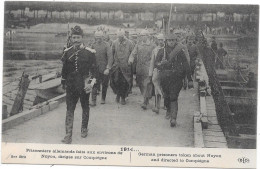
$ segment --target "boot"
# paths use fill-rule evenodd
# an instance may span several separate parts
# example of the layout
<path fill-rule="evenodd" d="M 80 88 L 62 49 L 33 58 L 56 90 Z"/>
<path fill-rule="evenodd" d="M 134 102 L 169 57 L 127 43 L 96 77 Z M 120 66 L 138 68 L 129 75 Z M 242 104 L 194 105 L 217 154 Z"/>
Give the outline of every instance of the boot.
<path fill-rule="evenodd" d="M 102 98 L 101 100 L 101 104 L 105 104 L 105 99 Z"/>
<path fill-rule="evenodd" d="M 171 116 L 170 113 L 170 105 L 169 101 L 170 103 L 169 98 L 165 98 L 164 101 L 164 106 L 166 110 L 166 112 L 165 119 L 169 120 Z"/>
<path fill-rule="evenodd" d="M 82 128 L 81 131 L 81 136 L 82 138 L 86 138 L 88 134 L 88 129 L 84 128 Z"/>
<path fill-rule="evenodd" d="M 96 105 L 96 100 L 92 100 L 90 104 L 91 107 L 95 107 Z"/>
<path fill-rule="evenodd" d="M 159 114 L 160 107 L 160 103 L 161 97 L 162 96 L 158 95 L 155 97 L 155 109 L 154 107 L 153 112 L 156 112 L 154 113 Z"/>
<path fill-rule="evenodd" d="M 72 140 L 72 132 L 73 128 L 74 114 L 72 111 L 67 111 L 66 116 L 65 127 L 66 131 L 66 135 L 63 140 L 61 140 L 62 143 L 67 144 L 71 144 Z"/>
<path fill-rule="evenodd" d="M 174 101 L 170 103 L 170 109 L 171 113 L 170 111 L 171 115 L 170 126 L 173 127 L 177 126 L 176 125 L 176 122 L 178 110 L 178 102 L 176 101 Z"/>
<path fill-rule="evenodd" d="M 148 99 L 149 98 L 144 98 L 144 102 L 141 106 L 142 109 L 145 110 L 147 109 Z"/>
<path fill-rule="evenodd" d="M 169 108 L 167 108 L 166 115 L 165 114 L 165 119 L 169 120 L 171 117 Z"/>
<path fill-rule="evenodd" d="M 121 97 L 121 104 L 124 105 L 126 104 L 125 97 Z"/>
<path fill-rule="evenodd" d="M 116 103 L 119 103 L 120 101 L 120 96 L 121 95 L 117 94 L 116 99 Z"/>
<path fill-rule="evenodd" d="M 71 144 L 72 140 L 72 137 L 70 135 L 66 135 L 63 140 L 61 140 L 62 143 L 67 144 Z"/>

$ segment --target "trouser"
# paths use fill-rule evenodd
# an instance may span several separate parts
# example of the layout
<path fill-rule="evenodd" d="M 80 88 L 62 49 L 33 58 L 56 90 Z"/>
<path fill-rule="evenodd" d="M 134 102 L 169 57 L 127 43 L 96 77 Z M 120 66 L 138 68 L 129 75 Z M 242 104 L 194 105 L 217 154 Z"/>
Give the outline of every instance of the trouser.
<path fill-rule="evenodd" d="M 82 89 L 82 92 L 79 92 L 69 88 L 67 88 L 66 93 L 66 100 L 67 108 L 65 124 L 66 128 L 66 136 L 70 137 L 72 136 L 73 126 L 74 117 L 74 113 L 78 100 L 80 99 L 82 110 L 82 120 L 81 131 L 88 128 L 89 114 L 89 94 L 86 94 Z"/>
<path fill-rule="evenodd" d="M 96 101 L 97 94 L 97 90 L 101 88 L 99 87 L 102 86 L 102 99 L 104 99 L 105 100 L 107 92 L 108 85 L 109 81 L 109 76 L 99 72 L 96 77 L 97 78 L 97 82 L 94 86 L 92 90 L 92 101 Z"/>
<path fill-rule="evenodd" d="M 129 88 L 129 85 L 127 81 L 122 73 L 120 69 L 119 70 L 118 75 L 118 79 L 117 84 L 118 82 L 117 87 L 118 85 L 117 96 L 118 96 L 122 98 L 125 98 L 127 96 Z"/>
<path fill-rule="evenodd" d="M 183 79 L 182 77 L 174 76 L 170 77 L 172 78 L 167 79 L 163 79 L 161 83 L 162 84 L 162 88 L 164 93 L 164 105 L 165 105 L 167 109 L 167 113 L 170 113 L 171 117 L 171 118 L 175 119 L 177 118 L 178 106 L 178 97 L 180 92 L 183 85 Z"/>

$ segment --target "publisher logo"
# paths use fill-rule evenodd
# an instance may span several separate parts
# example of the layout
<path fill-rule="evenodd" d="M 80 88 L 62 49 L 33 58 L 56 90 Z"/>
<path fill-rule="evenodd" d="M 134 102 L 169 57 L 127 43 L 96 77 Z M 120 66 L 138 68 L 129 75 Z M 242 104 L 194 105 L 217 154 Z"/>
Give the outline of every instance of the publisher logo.
<path fill-rule="evenodd" d="M 244 157 L 240 158 L 238 158 L 238 162 L 241 163 L 246 164 L 244 163 L 249 163 L 250 160 L 248 158 Z"/>

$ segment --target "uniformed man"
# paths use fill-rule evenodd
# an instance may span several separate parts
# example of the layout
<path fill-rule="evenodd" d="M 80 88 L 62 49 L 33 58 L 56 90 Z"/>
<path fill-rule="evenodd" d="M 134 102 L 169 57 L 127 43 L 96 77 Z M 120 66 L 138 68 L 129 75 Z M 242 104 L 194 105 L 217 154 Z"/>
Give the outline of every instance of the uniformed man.
<path fill-rule="evenodd" d="M 159 50 L 155 61 L 156 68 L 160 70 L 160 74 L 159 75 L 164 96 L 166 107 L 167 108 L 166 117 L 168 120 L 170 117 L 170 123 L 171 127 L 172 127 L 176 126 L 176 122 L 178 110 L 178 96 L 183 84 L 183 79 L 187 76 L 189 83 L 188 81 L 188 86 L 189 88 L 193 87 L 193 83 L 191 77 L 190 67 L 189 65 L 183 49 L 182 45 L 178 44 L 177 41 L 177 36 L 173 34 L 171 34 L 166 36 L 166 43 L 165 52 L 163 48 Z"/>
<path fill-rule="evenodd" d="M 95 49 L 96 53 L 95 52 L 97 67 L 97 75 L 96 73 L 97 82 L 94 87 L 92 91 L 92 101 L 91 106 L 96 106 L 97 90 L 101 88 L 99 87 L 102 86 L 102 89 L 101 104 L 105 104 L 105 102 L 107 91 L 109 80 L 109 72 L 112 66 L 113 60 L 112 56 L 112 52 L 111 48 L 108 43 L 104 42 L 103 39 L 103 32 L 101 31 L 96 31 L 94 35 L 95 37 L 95 41 L 92 45 L 92 48 Z"/>
<path fill-rule="evenodd" d="M 116 95 L 116 102 L 119 103 L 121 97 L 121 104 L 125 106 L 126 102 L 125 98 L 127 97 L 129 89 L 131 85 L 131 66 L 128 65 L 128 60 L 131 53 L 133 49 L 133 45 L 129 40 L 125 38 L 125 34 L 124 30 L 120 30 L 116 33 L 118 38 L 113 42 L 112 48 L 112 52 L 114 60 L 113 65 L 111 71 L 110 79 L 110 83 L 111 87 Z"/>
<path fill-rule="evenodd" d="M 62 141 L 64 143 L 69 145 L 72 141 L 72 135 L 74 115 L 74 111 L 77 103 L 80 98 L 82 110 L 81 138 L 85 138 L 88 133 L 89 109 L 89 94 L 92 87 L 88 84 L 91 72 L 92 77 L 90 78 L 94 78 L 96 73 L 95 68 L 96 70 L 95 50 L 85 47 L 82 42 L 83 35 L 83 31 L 79 26 L 75 26 L 75 27 L 71 29 L 71 38 L 72 46 L 64 50 L 64 54 L 62 58 L 63 63 L 62 72 L 62 79 L 61 81 L 63 88 L 66 88 L 66 100 L 67 108 L 65 126 L 66 124 L 66 135 Z"/>
<path fill-rule="evenodd" d="M 221 41 L 219 44 L 219 49 L 218 47 L 217 51 L 216 66 L 215 64 L 216 68 L 217 69 L 224 69 L 225 65 L 225 58 L 227 54 L 227 51 L 223 48 L 223 44 Z"/>
<path fill-rule="evenodd" d="M 104 41 L 108 43 L 111 48 L 113 43 L 112 40 L 109 38 L 111 37 L 107 34 L 105 34 L 104 37 Z"/>
<path fill-rule="evenodd" d="M 194 74 L 195 69 L 196 65 L 195 62 L 198 57 L 198 50 L 195 44 L 195 36 L 190 35 L 189 37 L 188 35 L 187 42 L 187 46 L 189 54 L 190 60 L 191 75 L 193 76 Z"/>
<path fill-rule="evenodd" d="M 140 34 L 142 39 L 141 43 L 138 43 L 133 50 L 129 59 L 129 64 L 131 65 L 136 59 L 136 79 L 137 85 L 139 88 L 144 98 L 143 104 L 141 106 L 144 110 L 147 109 L 147 104 L 148 106 L 149 99 L 147 96 L 147 88 L 148 90 L 147 86 L 151 81 L 151 79 L 149 77 L 149 70 L 152 52 L 155 49 L 156 45 L 149 40 L 149 32 L 147 29 L 143 29 Z"/>
<path fill-rule="evenodd" d="M 163 95 L 162 93 L 161 86 L 159 78 L 159 71 L 156 67 L 155 69 L 155 62 L 157 55 L 157 54 L 159 50 L 164 48 L 164 36 L 163 34 L 159 34 L 156 36 L 158 45 L 152 52 L 150 65 L 149 72 L 149 78 L 152 79 L 153 85 L 154 83 L 155 95 L 155 109 L 154 107 L 153 111 L 158 114 L 160 109 L 160 105 L 161 99 Z"/>

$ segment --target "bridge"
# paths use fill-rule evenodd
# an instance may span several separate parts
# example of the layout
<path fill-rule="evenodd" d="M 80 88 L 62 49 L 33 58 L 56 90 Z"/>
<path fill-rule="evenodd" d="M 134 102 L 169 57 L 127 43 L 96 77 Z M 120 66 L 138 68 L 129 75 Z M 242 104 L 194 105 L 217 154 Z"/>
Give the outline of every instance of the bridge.
<path fill-rule="evenodd" d="M 72 144 L 95 145 L 121 145 L 144 146 L 186 147 L 209 148 L 227 148 L 227 141 L 217 119 L 216 110 L 213 98 L 209 89 L 207 89 L 208 82 L 208 78 L 205 67 L 201 59 L 197 61 L 196 74 L 194 81 L 194 89 L 181 90 L 179 98 L 179 109 L 176 127 L 172 128 L 169 121 L 164 118 L 166 110 L 161 109 L 159 115 L 151 111 L 154 104 L 154 98 L 151 99 L 147 110 L 142 110 L 140 106 L 142 102 L 142 97 L 138 87 L 134 87 L 132 92 L 127 99 L 127 105 L 116 104 L 115 99 L 115 95 L 109 87 L 105 105 L 103 105 L 98 102 L 96 107 L 90 107 L 89 132 L 87 138 L 81 138 L 80 134 L 81 120 L 81 106 L 78 102 L 74 116 L 74 123 Z M 65 135 L 65 121 L 66 111 L 65 94 L 33 107 L 33 109 L 27 110 L 3 120 L 3 125 L 2 142 L 29 143 L 61 144 L 61 141 Z"/>

